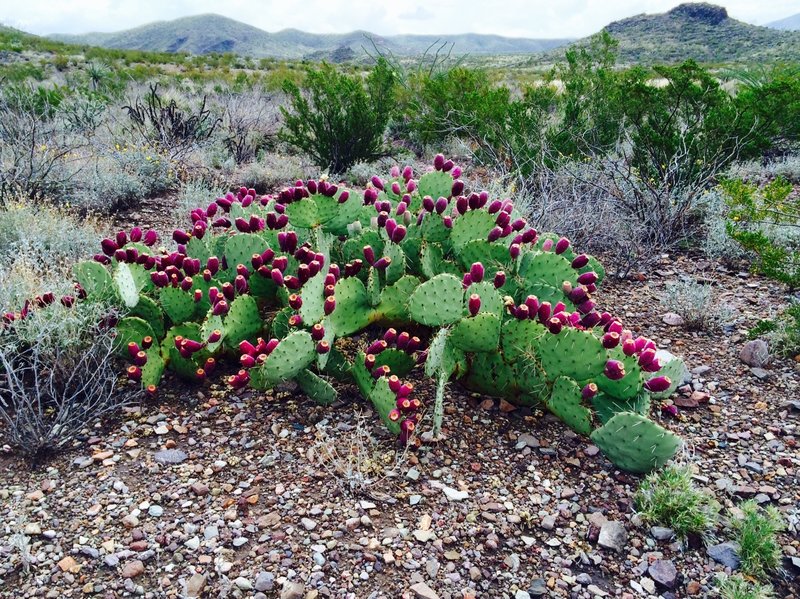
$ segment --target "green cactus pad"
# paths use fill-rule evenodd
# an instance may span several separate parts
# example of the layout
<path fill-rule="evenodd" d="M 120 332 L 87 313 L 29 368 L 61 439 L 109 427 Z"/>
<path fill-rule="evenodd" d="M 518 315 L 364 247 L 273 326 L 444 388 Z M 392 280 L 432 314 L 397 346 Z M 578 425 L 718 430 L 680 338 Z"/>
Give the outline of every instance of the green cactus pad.
<path fill-rule="evenodd" d="M 347 226 L 352 223 L 359 220 L 359 216 L 363 202 L 363 198 L 358 194 L 354 193 L 350 193 L 349 197 L 345 203 L 338 203 L 338 198 L 342 191 L 338 191 L 335 198 L 323 196 L 314 196 L 318 210 L 319 218 L 322 223 L 322 229 L 335 235 L 343 235 L 347 233 Z"/>
<path fill-rule="evenodd" d="M 83 261 L 76 264 L 73 268 L 73 272 L 76 279 L 89 296 L 96 298 L 108 298 L 113 293 L 114 287 L 114 283 L 108 271 L 104 266 L 97 262 L 91 261 Z"/>
<path fill-rule="evenodd" d="M 322 340 L 328 343 L 331 349 L 328 353 L 318 353 L 317 358 L 317 369 L 321 372 L 325 370 L 334 353 L 340 353 L 334 349 L 335 333 L 333 326 L 332 327 L 327 319 L 321 322 L 325 332 Z"/>
<path fill-rule="evenodd" d="M 457 277 L 447 274 L 440 274 L 420 285 L 410 297 L 408 307 L 410 316 L 414 321 L 429 326 L 440 326 L 456 322 L 462 317 L 463 290 L 462 283 Z"/>
<path fill-rule="evenodd" d="M 426 243 L 421 246 L 420 268 L 424 277 L 431 278 L 439 274 L 448 273 L 458 277 L 463 273 L 454 262 L 445 260 L 443 250 L 440 244 L 434 243 Z"/>
<path fill-rule="evenodd" d="M 160 303 L 169 319 L 175 324 L 179 324 L 184 322 L 193 318 L 196 308 L 195 302 L 191 292 L 184 291 L 178 287 L 165 287 L 160 290 L 159 297 Z"/>
<path fill-rule="evenodd" d="M 491 313 L 480 313 L 473 317 L 462 318 L 453 328 L 450 338 L 454 345 L 466 352 L 490 352 L 497 349 L 500 337 L 500 328 L 501 322 L 499 317 Z"/>
<path fill-rule="evenodd" d="M 306 229 L 310 229 L 320 224 L 320 218 L 316 201 L 309 198 L 305 198 L 286 205 L 286 213 L 289 219 L 289 222 L 292 227 L 298 227 Z"/>
<path fill-rule="evenodd" d="M 430 196 L 435 201 L 440 197 L 450 198 L 454 180 L 450 174 L 440 171 L 434 171 L 422 175 L 419 179 L 417 188 L 419 197 Z"/>
<path fill-rule="evenodd" d="M 133 308 L 139 301 L 139 290 L 130 268 L 125 262 L 118 262 L 114 269 L 114 285 L 123 304 L 128 308 Z"/>
<path fill-rule="evenodd" d="M 626 356 L 622 351 L 620 346 L 607 351 L 608 358 L 620 361 L 624 364 L 626 374 L 622 379 L 616 380 L 612 380 L 601 374 L 593 379 L 599 389 L 605 393 L 615 398 L 623 400 L 628 400 L 637 396 L 641 392 L 643 381 L 642 372 L 635 357 L 631 356 Z"/>
<path fill-rule="evenodd" d="M 502 338 L 501 340 L 503 353 L 507 360 L 514 361 L 524 356 L 529 356 L 533 354 L 534 348 L 538 346 L 538 339 L 546 335 L 550 334 L 540 323 L 530 320 L 524 320 L 510 319 L 503 325 Z"/>
<path fill-rule="evenodd" d="M 201 341 L 206 342 L 208 351 L 214 353 L 223 344 L 226 334 L 226 330 L 221 316 L 212 314 L 210 309 L 201 326 Z M 222 333 L 219 341 L 212 343 L 208 342 L 209 337 L 214 330 L 218 330 Z"/>
<path fill-rule="evenodd" d="M 539 338 L 535 351 L 547 376 L 551 380 L 560 376 L 565 376 L 578 380 L 589 380 L 600 376 L 604 370 L 607 355 L 598 338 L 588 332 L 570 328 L 566 328 L 557 335 L 548 333 Z"/>
<path fill-rule="evenodd" d="M 302 301 L 302 305 L 299 311 L 302 320 L 306 325 L 310 326 L 320 321 L 324 318 L 324 284 L 326 275 L 324 271 L 320 271 L 303 285 L 300 295 Z"/>
<path fill-rule="evenodd" d="M 425 372 L 427 376 L 433 378 L 441 376 L 461 378 L 467 370 L 466 354 L 461 350 L 448 340 L 452 329 L 445 327 L 439 330 L 430 342 L 427 358 L 425 364 Z"/>
<path fill-rule="evenodd" d="M 338 280 L 335 287 L 336 309 L 328 316 L 328 321 L 337 337 L 342 337 L 350 335 L 364 328 L 370 324 L 372 309 L 369 303 L 367 291 L 363 283 L 355 276 Z"/>
<path fill-rule="evenodd" d="M 325 374 L 332 377 L 341 382 L 352 382 L 352 366 L 345 355 L 335 347 L 332 347 L 330 351 L 325 355 L 327 359 L 322 370 Z"/>
<path fill-rule="evenodd" d="M 189 257 L 200 260 L 202 268 L 204 268 L 210 256 L 212 255 L 206 241 L 197 237 L 193 236 L 186 245 L 186 252 Z"/>
<path fill-rule="evenodd" d="M 392 374 L 402 378 L 409 374 L 416 364 L 415 360 L 405 352 L 391 348 L 385 350 L 376 356 L 376 367 L 385 366 L 389 366 L 391 375 Z"/>
<path fill-rule="evenodd" d="M 381 377 L 375 384 L 368 396 L 386 427 L 391 432 L 396 435 L 400 433 L 400 423 L 390 420 L 388 416 L 390 411 L 396 407 L 396 395 L 391 390 L 385 377 Z"/>
<path fill-rule="evenodd" d="M 527 286 L 534 284 L 543 284 L 560 290 L 564 281 L 576 282 L 577 272 L 571 266 L 570 262 L 565 258 L 552 252 L 527 252 L 522 257 L 519 268 L 519 276 L 527 281 Z"/>
<path fill-rule="evenodd" d="M 142 375 L 141 380 L 142 386 L 146 388 L 151 385 L 158 386 L 166 366 L 160 352 L 159 345 L 153 345 L 146 351 L 147 357 L 147 362 L 141 368 Z"/>
<path fill-rule="evenodd" d="M 513 368 L 505 362 L 499 353 L 492 352 L 490 353 L 477 353 L 473 355 L 468 372 L 464 379 L 464 383 L 468 388 L 487 395 L 498 397 L 509 397 L 514 395 L 516 377 Z"/>
<path fill-rule="evenodd" d="M 498 317 L 502 317 L 505 310 L 503 299 L 499 292 L 495 289 L 493 283 L 486 281 L 471 284 L 467 289 L 464 295 L 464 311 L 463 313 L 466 317 L 469 313 L 468 306 L 469 297 L 473 294 L 477 294 L 481 299 L 481 303 L 480 312 L 484 312 L 493 314 Z"/>
<path fill-rule="evenodd" d="M 466 245 L 471 241 L 476 240 L 487 240 L 489 233 L 495 226 L 495 215 L 490 214 L 484 210 L 473 210 L 465 213 L 465 214 L 454 219 L 450 237 L 454 249 L 457 254 L 461 252 Z M 503 247 L 501 243 L 497 245 Z"/>
<path fill-rule="evenodd" d="M 229 311 L 224 320 L 225 341 L 226 345 L 232 349 L 238 347 L 239 343 L 246 339 L 251 339 L 259 335 L 262 330 L 262 322 L 256 301 L 251 295 L 240 295 L 231 302 Z"/>
<path fill-rule="evenodd" d="M 235 269 L 237 265 L 241 264 L 252 270 L 252 265 L 251 261 L 254 254 L 261 254 L 267 249 L 268 245 L 267 241 L 262 237 L 255 233 L 239 233 L 231 236 L 226 242 L 224 255 L 228 266 L 228 270 L 235 276 Z"/>
<path fill-rule="evenodd" d="M 205 350 L 195 353 L 191 359 L 187 359 L 182 357 L 175 346 L 174 340 L 177 336 L 200 341 L 202 336 L 201 329 L 199 325 L 195 323 L 184 323 L 173 327 L 169 329 L 161 345 L 161 353 L 162 357 L 169 368 L 181 377 L 187 380 L 196 380 L 196 372 L 200 364 L 202 364 L 209 355 Z"/>
<path fill-rule="evenodd" d="M 326 406 L 335 402 L 338 398 L 338 393 L 332 385 L 319 376 L 308 369 L 303 369 L 295 377 L 296 382 L 302 391 L 310 398 L 320 405 Z"/>
<path fill-rule="evenodd" d="M 387 243 L 384 250 L 384 255 L 392 261 L 385 271 L 385 281 L 387 285 L 395 284 L 406 272 L 406 262 L 405 255 L 400 246 L 394 243 Z"/>
<path fill-rule="evenodd" d="M 377 309 L 377 316 L 384 321 L 391 323 L 400 323 L 409 321 L 408 303 L 411 296 L 420 284 L 419 278 L 410 275 L 406 275 L 399 280 L 393 285 L 385 287 L 381 296 L 381 302 Z"/>
<path fill-rule="evenodd" d="M 567 377 L 558 377 L 555 382 L 546 406 L 550 411 L 577 433 L 588 436 L 592 431 L 590 411 L 582 405 L 581 389 L 574 380 Z"/>
<path fill-rule="evenodd" d="M 150 325 L 154 334 L 154 339 L 161 339 L 164 335 L 164 316 L 162 310 L 156 302 L 146 295 L 140 295 L 137 305 L 128 311 L 128 316 L 136 316 L 140 317 Z"/>
<path fill-rule="evenodd" d="M 677 436 L 639 414 L 627 412 L 617 414 L 603 426 L 595 430 L 591 435 L 592 440 L 616 467 L 635 473 L 646 473 L 661 467 L 674 456 L 682 443 Z"/>
<path fill-rule="evenodd" d="M 157 339 L 156 335 L 148 322 L 140 317 L 132 316 L 127 316 L 119 321 L 116 326 L 115 348 L 118 354 L 125 357 L 128 357 L 128 343 L 134 342 L 141 346 L 144 338 L 148 336 Z"/>
<path fill-rule="evenodd" d="M 315 343 L 307 331 L 294 331 L 284 338 L 261 366 L 251 369 L 251 371 L 258 371 L 258 377 L 264 384 L 265 388 L 269 388 L 280 382 L 293 378 L 312 363 L 316 354 Z"/>
<path fill-rule="evenodd" d="M 653 393 L 649 393 L 650 397 L 654 399 L 668 399 L 682 382 L 687 371 L 684 361 L 676 356 L 673 359 L 663 362 L 660 370 L 655 373 L 646 373 L 645 378 L 649 379 L 661 376 L 666 376 L 670 379 L 671 383 L 670 387 L 663 392 Z"/>
<path fill-rule="evenodd" d="M 367 279 L 366 288 L 368 301 L 371 307 L 377 306 L 381 300 L 381 275 L 375 268 L 369 268 L 369 273 Z"/>
<path fill-rule="evenodd" d="M 444 242 L 450 238 L 450 230 L 444 224 L 443 216 L 435 213 L 425 213 L 420 230 L 422 239 L 426 242 Z"/>
<path fill-rule="evenodd" d="M 540 302 L 550 302 L 553 307 L 559 302 L 563 302 L 569 311 L 574 311 L 574 304 L 569 300 L 560 287 L 556 288 L 549 285 L 538 283 L 531 283 L 525 280 L 522 286 L 522 293 L 519 295 L 523 298 L 532 295 L 536 296 Z"/>
<path fill-rule="evenodd" d="M 384 249 L 384 241 L 378 232 L 373 230 L 365 230 L 360 234 L 347 240 L 344 244 L 343 248 L 344 258 L 346 262 L 351 262 L 356 259 L 364 260 L 363 249 L 366 245 L 372 247 L 377 257 L 383 255 Z"/>
<path fill-rule="evenodd" d="M 515 398 L 516 402 L 526 405 L 535 405 L 540 403 L 546 399 L 548 392 L 548 382 L 544 372 L 535 360 L 527 357 L 522 357 L 513 364 L 514 380 L 517 394 Z"/>
<path fill-rule="evenodd" d="M 623 412 L 633 412 L 647 417 L 650 407 L 650 398 L 648 393 L 641 393 L 629 400 L 623 400 L 612 397 L 602 392 L 598 392 L 592 399 L 591 403 L 598 418 L 602 424 L 606 423 L 618 413 Z"/>
<path fill-rule="evenodd" d="M 366 368 L 364 364 L 365 360 L 365 356 L 364 352 L 359 352 L 356 357 L 350 369 L 350 373 L 360 392 L 365 397 L 369 397 L 374 385 L 374 380 L 371 374 Z"/>
<path fill-rule="evenodd" d="M 270 325 L 270 335 L 275 338 L 281 339 L 288 335 L 290 329 L 289 322 L 290 317 L 294 314 L 294 310 L 288 307 L 276 313 Z"/>
<path fill-rule="evenodd" d="M 512 263 L 508 248 L 504 244 L 496 243 L 491 243 L 484 239 L 474 239 L 463 246 L 458 253 L 459 260 L 464 269 L 468 270 L 473 263 L 480 262 L 484 265 L 486 274 L 485 275 L 485 280 L 492 280 L 498 270 L 508 271 Z"/>

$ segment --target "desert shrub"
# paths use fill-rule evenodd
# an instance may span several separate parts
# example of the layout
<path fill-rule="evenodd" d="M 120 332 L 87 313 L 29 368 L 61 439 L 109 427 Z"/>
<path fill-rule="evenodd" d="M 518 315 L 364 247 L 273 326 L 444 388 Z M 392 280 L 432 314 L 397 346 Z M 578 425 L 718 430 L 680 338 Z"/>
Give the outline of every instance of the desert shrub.
<path fill-rule="evenodd" d="M 792 357 L 800 355 L 800 303 L 795 302 L 776 317 L 771 319 L 763 319 L 747 332 L 750 339 L 763 338 L 769 342 L 770 351 L 777 355 Z"/>
<path fill-rule="evenodd" d="M 121 231 L 101 243 L 102 254 L 75 267 L 76 278 L 91 297 L 115 297 L 132 312 L 117 324 L 121 354 L 128 363 L 127 376 L 155 394 L 166 368 L 191 381 L 208 378 L 226 355 L 237 359 L 241 368 L 227 379 L 231 388 L 269 389 L 291 380 L 320 405 L 336 403 L 338 381 L 353 385 L 372 403 L 386 427 L 403 442 L 412 442 L 422 417 L 422 402 L 405 379 L 418 369 L 433 379 L 436 391 L 432 409 L 433 437 L 441 435 L 446 388 L 452 377 L 469 389 L 525 404 L 541 402 L 576 431 L 589 436 L 619 468 L 641 473 L 665 464 L 681 446 L 678 438 L 647 418 L 648 394 L 665 392 L 672 384 L 655 355 L 655 343 L 624 328 L 611 314 L 597 312 L 594 296 L 605 272 L 594 258 L 576 252 L 568 239 L 535 231 L 508 200 L 491 200 L 488 193 L 466 193 L 459 168 L 438 154 L 432 169 L 416 179 L 412 167 L 393 167 L 387 180 L 374 175 L 367 190 L 357 193 L 323 179 L 299 181 L 269 197 L 244 187 L 193 210 L 191 230 L 175 229 L 176 251 L 159 250 L 154 231 Z"/>
<path fill-rule="evenodd" d="M 785 527 L 783 519 L 776 507 L 770 505 L 762 510 L 753 499 L 740 504 L 741 517 L 731 517 L 730 524 L 733 531 L 735 540 L 739 548 L 740 568 L 743 573 L 758 579 L 765 579 L 780 567 L 781 549 L 777 536 Z"/>
<path fill-rule="evenodd" d="M 267 150 L 273 145 L 279 125 L 280 112 L 274 95 L 251 91 L 247 92 L 227 92 L 219 100 L 223 109 L 223 120 L 221 126 L 223 142 L 230 155 L 237 165 L 252 161 L 262 152 Z"/>
<path fill-rule="evenodd" d="M 256 160 L 240 167 L 234 171 L 233 177 L 246 187 L 253 188 L 259 193 L 268 193 L 276 190 L 288 181 L 308 178 L 317 175 L 320 169 L 306 165 L 301 157 L 273 152 L 268 152 L 263 154 Z"/>
<path fill-rule="evenodd" d="M 771 586 L 767 584 L 761 584 L 755 581 L 750 581 L 737 574 L 732 576 L 720 575 L 717 580 L 717 588 L 722 599 L 773 599 L 775 595 Z"/>
<path fill-rule="evenodd" d="M 683 325 L 690 330 L 713 330 L 731 322 L 733 318 L 733 310 L 729 305 L 721 303 L 715 296 L 712 286 L 689 279 L 683 279 L 676 281 L 668 282 L 660 299 L 662 307 L 667 311 L 677 314 L 683 319 Z"/>
<path fill-rule="evenodd" d="M 740 244 L 730 237 L 727 226 L 728 206 L 723 193 L 719 187 L 715 187 L 707 192 L 700 198 L 699 207 L 704 225 L 704 229 L 702 233 L 700 243 L 704 254 L 710 258 L 726 262 L 747 259 L 750 255 Z"/>
<path fill-rule="evenodd" d="M 372 161 L 388 153 L 383 141 L 386 128 L 395 109 L 395 74 L 387 62 L 381 58 L 364 81 L 358 76 L 345 74 L 328 64 L 309 70 L 303 90 L 287 79 L 283 88 L 291 103 L 290 109 L 281 107 L 285 126 L 280 134 L 281 138 L 295 148 L 311 157 L 321 167 L 335 173 L 342 173 L 357 161 Z"/>
<path fill-rule="evenodd" d="M 634 498 L 636 508 L 643 520 L 649 523 L 671 528 L 679 539 L 684 539 L 691 534 L 706 535 L 716 527 L 719 506 L 710 493 L 696 488 L 692 480 L 692 474 L 690 466 L 670 465 L 661 471 L 650 475 L 640 483 Z"/>
<path fill-rule="evenodd" d="M 149 91 L 141 98 L 137 98 L 123 107 L 127 112 L 129 119 L 129 132 L 137 137 L 144 145 L 151 144 L 166 152 L 170 158 L 176 158 L 184 154 L 197 144 L 210 138 L 220 121 L 206 106 L 207 99 L 205 95 L 196 107 L 180 106 L 175 98 L 167 100 L 158 90 L 158 84 L 150 84 Z"/>
<path fill-rule="evenodd" d="M 722 185 L 729 208 L 727 230 L 731 237 L 756 256 L 753 267 L 758 273 L 786 284 L 792 289 L 800 287 L 800 236 L 798 229 L 800 225 L 800 204 L 796 196 L 792 195 L 793 186 L 781 178 L 777 178 L 762 188 L 737 179 L 724 181 Z"/>
<path fill-rule="evenodd" d="M 108 306 L 79 301 L 69 308 L 57 301 L 45 309 L 29 308 L 24 316 L 4 325 L 0 335 L 0 418 L 5 424 L 3 435 L 9 443 L 29 458 L 37 458 L 46 453 L 64 448 L 98 419 L 111 415 L 137 394 L 118 387 L 119 375 L 113 358 L 114 336 L 113 330 L 98 324 L 108 315 Z"/>

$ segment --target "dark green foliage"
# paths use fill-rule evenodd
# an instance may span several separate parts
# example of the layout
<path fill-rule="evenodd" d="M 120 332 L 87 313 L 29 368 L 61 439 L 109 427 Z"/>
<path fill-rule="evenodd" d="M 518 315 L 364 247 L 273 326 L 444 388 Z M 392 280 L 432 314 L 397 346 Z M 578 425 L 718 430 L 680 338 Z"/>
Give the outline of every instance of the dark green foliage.
<path fill-rule="evenodd" d="M 395 110 L 395 74 L 387 62 L 381 58 L 364 82 L 358 75 L 348 75 L 328 64 L 309 69 L 303 91 L 296 83 L 286 80 L 284 90 L 290 97 L 291 109 L 281 108 L 285 121 L 280 137 L 300 151 L 310 155 L 321 167 L 340 174 L 357 161 L 370 161 L 387 154 L 383 138 L 390 118 Z"/>
<path fill-rule="evenodd" d="M 795 197 L 791 197 L 793 186 L 781 178 L 777 178 L 762 188 L 739 180 L 729 180 L 721 183 L 729 209 L 726 227 L 729 235 L 757 257 L 753 267 L 758 273 L 786 284 L 792 289 L 800 287 L 800 246 L 795 232 L 800 224 L 800 203 Z"/>

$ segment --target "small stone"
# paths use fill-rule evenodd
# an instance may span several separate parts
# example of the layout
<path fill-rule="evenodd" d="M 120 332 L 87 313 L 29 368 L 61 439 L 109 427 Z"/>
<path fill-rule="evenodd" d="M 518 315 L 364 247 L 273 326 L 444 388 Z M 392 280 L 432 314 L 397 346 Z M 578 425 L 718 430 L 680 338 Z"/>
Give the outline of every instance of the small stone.
<path fill-rule="evenodd" d="M 410 587 L 410 590 L 415 593 L 415 596 L 419 599 L 439 599 L 438 594 L 431 589 L 428 585 L 423 582 L 418 582 L 420 583 L 415 584 Z"/>
<path fill-rule="evenodd" d="M 555 527 L 556 517 L 552 515 L 549 515 L 542 518 L 540 525 L 544 530 L 552 531 Z"/>
<path fill-rule="evenodd" d="M 415 529 L 412 534 L 419 542 L 427 542 L 435 537 L 435 533 L 431 530 L 427 530 Z"/>
<path fill-rule="evenodd" d="M 739 567 L 740 561 L 738 553 L 738 545 L 733 542 L 725 542 L 710 546 L 707 549 L 707 553 L 712 559 L 726 567 L 735 570 Z"/>
<path fill-rule="evenodd" d="M 274 587 L 274 574 L 267 572 L 260 572 L 257 576 L 254 585 L 255 590 L 261 592 L 266 592 L 271 591 Z"/>
<path fill-rule="evenodd" d="M 80 566 L 73 557 L 69 556 L 64 556 L 57 564 L 59 568 L 62 572 L 70 572 L 75 573 L 80 570 Z"/>
<path fill-rule="evenodd" d="M 618 521 L 607 521 L 601 526 L 598 540 L 598 544 L 602 547 L 620 552 L 624 550 L 628 535 L 624 525 Z"/>
<path fill-rule="evenodd" d="M 154 455 L 155 461 L 161 464 L 169 465 L 180 464 L 186 460 L 188 456 L 184 451 L 176 449 L 167 449 L 158 451 Z"/>
<path fill-rule="evenodd" d="M 529 433 L 523 433 L 518 436 L 516 448 L 521 449 L 525 447 L 533 448 L 537 448 L 540 446 L 540 442 L 534 436 Z"/>
<path fill-rule="evenodd" d="M 233 582 L 235 586 L 241 590 L 245 591 L 252 590 L 253 586 L 251 582 L 245 577 L 237 577 Z"/>
<path fill-rule="evenodd" d="M 512 553 L 504 559 L 504 563 L 512 572 L 516 572 L 519 568 L 521 563 L 519 557 L 516 553 Z"/>
<path fill-rule="evenodd" d="M 409 495 L 409 504 L 413 506 L 419 504 L 422 498 L 422 496 L 417 494 L 413 495 Z"/>
<path fill-rule="evenodd" d="M 657 540 L 662 541 L 667 541 L 671 539 L 674 535 L 673 529 L 665 527 L 657 526 L 653 526 L 650 530 L 651 536 Z"/>
<path fill-rule="evenodd" d="M 648 567 L 648 574 L 656 583 L 668 589 L 674 588 L 677 577 L 677 569 L 671 560 L 664 560 L 660 559 L 655 561 Z"/>
<path fill-rule="evenodd" d="M 24 526 L 23 532 L 25 535 L 32 536 L 37 536 L 42 533 L 41 526 L 37 523 L 29 523 Z"/>
<path fill-rule="evenodd" d="M 309 518 L 302 518 L 301 523 L 306 530 L 310 531 L 314 530 L 317 526 L 317 522 Z"/>
<path fill-rule="evenodd" d="M 692 596 L 700 594 L 701 589 L 701 584 L 696 581 L 690 581 L 686 587 L 687 594 Z"/>
<path fill-rule="evenodd" d="M 756 339 L 747 342 L 742 348 L 739 354 L 740 360 L 749 366 L 757 368 L 762 368 L 768 364 L 770 359 L 769 350 L 769 346 L 767 342 L 761 339 Z"/>
<path fill-rule="evenodd" d="M 442 489 L 446 497 L 451 501 L 461 501 L 469 497 L 469 493 L 465 491 L 460 491 L 456 489 L 446 486 L 442 486 Z"/>
<path fill-rule="evenodd" d="M 679 326 L 684 323 L 684 319 L 679 315 L 675 313 L 665 313 L 662 317 L 662 321 L 666 324 L 670 326 Z"/>
<path fill-rule="evenodd" d="M 766 380 L 770 375 L 769 371 L 762 368 L 755 367 L 751 367 L 750 370 L 753 375 L 760 380 Z"/>
<path fill-rule="evenodd" d="M 548 590 L 546 582 L 543 578 L 537 578 L 532 580 L 529 589 L 528 587 L 528 592 L 531 596 L 536 597 L 542 596 L 547 594 Z"/>
<path fill-rule="evenodd" d="M 303 584 L 294 581 L 286 580 L 283 585 L 280 596 L 280 599 L 301 599 L 304 594 L 304 588 Z"/>
<path fill-rule="evenodd" d="M 193 493 L 194 493 L 198 496 L 204 496 L 209 493 L 209 489 L 208 485 L 200 482 L 196 482 L 191 485 L 191 489 Z"/>
<path fill-rule="evenodd" d="M 201 596 L 205 588 L 207 581 L 206 576 L 196 573 L 190 577 L 186 585 L 186 593 L 188 597 L 197 598 Z"/>
<path fill-rule="evenodd" d="M 407 478 L 413 481 L 417 481 L 419 479 L 420 473 L 416 468 L 410 468 L 406 474 L 406 478 Z"/>
<path fill-rule="evenodd" d="M 144 573 L 145 569 L 144 563 L 140 560 L 132 560 L 124 564 L 122 570 L 122 577 L 127 579 L 131 579 L 136 577 Z"/>
<path fill-rule="evenodd" d="M 195 536 L 187 540 L 184 544 L 187 548 L 193 551 L 198 549 L 200 545 L 200 540 L 199 538 Z"/>
<path fill-rule="evenodd" d="M 530 599 L 531 595 L 527 592 L 523 590 L 517 590 L 514 596 L 514 599 Z"/>
<path fill-rule="evenodd" d="M 160 517 L 162 516 L 164 511 L 162 507 L 154 504 L 155 505 L 151 505 L 148 509 L 148 514 L 152 517 Z"/>
<path fill-rule="evenodd" d="M 481 579 L 482 575 L 480 569 L 475 566 L 472 566 L 469 570 L 469 575 L 471 580 L 473 581 L 477 581 Z"/>

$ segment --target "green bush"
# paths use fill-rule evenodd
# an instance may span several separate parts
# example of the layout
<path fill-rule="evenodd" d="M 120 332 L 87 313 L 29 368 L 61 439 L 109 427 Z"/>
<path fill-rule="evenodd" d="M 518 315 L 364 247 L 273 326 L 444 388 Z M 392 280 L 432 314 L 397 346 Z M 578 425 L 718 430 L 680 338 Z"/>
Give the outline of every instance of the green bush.
<path fill-rule="evenodd" d="M 722 599 L 773 599 L 775 595 L 771 586 L 767 584 L 759 584 L 758 582 L 748 581 L 739 574 L 730 576 L 720 575 L 717 581 L 717 587 Z"/>
<path fill-rule="evenodd" d="M 733 516 L 730 523 L 734 534 L 734 539 L 739 546 L 740 568 L 743 573 L 758 579 L 765 579 L 780 568 L 781 548 L 776 535 L 786 527 L 781 515 L 777 508 L 771 505 L 762 510 L 755 501 L 749 500 L 739 505 L 742 514 L 741 518 Z"/>
<path fill-rule="evenodd" d="M 721 183 L 728 206 L 727 231 L 731 237 L 756 256 L 753 268 L 758 273 L 786 284 L 792 289 L 800 287 L 800 221 L 800 200 L 791 196 L 793 189 L 792 185 L 779 177 L 762 187 L 739 180 L 728 180 Z"/>
<path fill-rule="evenodd" d="M 649 523 L 671 528 L 680 539 L 684 539 L 690 534 L 704 535 L 710 532 L 716 525 L 719 506 L 710 493 L 697 489 L 693 483 L 691 469 L 687 466 L 671 465 L 660 472 L 651 474 L 640 484 L 634 499 L 636 507 L 643 520 Z"/>
<path fill-rule="evenodd" d="M 388 154 L 384 141 L 384 135 L 390 119 L 396 108 L 395 91 L 395 73 L 386 60 L 380 59 L 364 81 L 360 76 L 344 74 L 328 63 L 309 69 L 303 90 L 292 81 L 287 80 L 282 87 L 292 103 L 289 109 L 281 107 L 285 122 L 279 137 L 298 150 L 312 157 L 319 166 L 334 173 L 342 173 L 357 161 L 371 161 Z"/>

